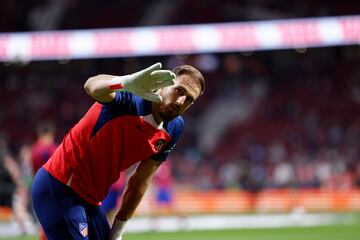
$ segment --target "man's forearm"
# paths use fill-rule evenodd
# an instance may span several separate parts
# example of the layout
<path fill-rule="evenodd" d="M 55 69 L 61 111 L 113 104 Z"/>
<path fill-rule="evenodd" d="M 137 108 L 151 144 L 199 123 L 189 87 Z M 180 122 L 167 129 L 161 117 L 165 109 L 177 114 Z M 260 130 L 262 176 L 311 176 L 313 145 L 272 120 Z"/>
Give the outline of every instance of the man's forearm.
<path fill-rule="evenodd" d="M 112 226 L 109 239 L 112 240 L 121 240 L 124 232 L 126 221 L 130 219 L 133 215 L 136 209 L 140 203 L 144 195 L 150 184 L 153 175 L 160 165 L 162 163 L 151 159 L 147 159 L 140 162 L 135 170 L 129 179 L 124 192 L 122 199 L 122 203 L 117 215 Z"/>
<path fill-rule="evenodd" d="M 150 180 L 144 181 L 140 181 L 134 178 L 130 178 L 125 190 L 122 200 L 121 206 L 116 217 L 118 220 L 125 221 L 131 218 L 133 215 L 136 209 L 140 203 L 145 193 L 148 188 Z"/>

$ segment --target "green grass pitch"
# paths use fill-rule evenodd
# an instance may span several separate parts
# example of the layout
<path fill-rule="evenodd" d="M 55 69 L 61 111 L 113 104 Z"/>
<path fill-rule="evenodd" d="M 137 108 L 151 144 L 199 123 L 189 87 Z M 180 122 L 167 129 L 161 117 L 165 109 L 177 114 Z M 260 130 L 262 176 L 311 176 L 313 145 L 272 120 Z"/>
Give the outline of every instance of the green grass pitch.
<path fill-rule="evenodd" d="M 194 231 L 170 232 L 166 233 L 162 232 L 153 232 L 137 234 L 133 233 L 126 233 L 123 239 L 126 240 L 201 240 L 275 240 L 360 240 L 360 216 L 358 213 L 357 221 L 352 224 L 342 225 L 343 224 L 317 227 L 282 228 L 268 229 L 245 229 L 233 230 L 211 231 Z M 35 237 L 19 237 L 15 238 L 4 238 L 4 240 L 33 240 L 38 239 Z"/>

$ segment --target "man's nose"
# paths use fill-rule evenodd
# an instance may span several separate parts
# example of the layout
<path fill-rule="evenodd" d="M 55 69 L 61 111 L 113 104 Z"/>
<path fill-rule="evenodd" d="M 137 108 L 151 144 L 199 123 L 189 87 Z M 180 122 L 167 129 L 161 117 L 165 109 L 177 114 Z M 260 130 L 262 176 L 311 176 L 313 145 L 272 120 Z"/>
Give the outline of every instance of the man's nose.
<path fill-rule="evenodd" d="M 186 96 L 179 96 L 176 102 L 180 105 L 183 105 L 186 99 Z"/>

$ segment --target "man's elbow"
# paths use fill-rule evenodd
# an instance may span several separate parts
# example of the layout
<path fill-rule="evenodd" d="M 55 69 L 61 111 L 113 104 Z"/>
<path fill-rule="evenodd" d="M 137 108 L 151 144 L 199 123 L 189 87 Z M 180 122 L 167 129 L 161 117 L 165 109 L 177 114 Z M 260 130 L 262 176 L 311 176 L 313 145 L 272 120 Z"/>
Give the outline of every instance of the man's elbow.
<path fill-rule="evenodd" d="M 84 87 L 85 92 L 89 95 L 92 95 L 94 91 L 94 89 L 92 87 L 92 82 L 94 81 L 94 77 L 90 77 L 85 83 L 83 87 Z"/>
<path fill-rule="evenodd" d="M 101 87 L 99 81 L 101 75 L 98 75 L 91 77 L 86 81 L 84 85 L 84 89 L 88 95 L 93 97 L 97 97 L 101 96 L 102 92 L 100 88 Z"/>

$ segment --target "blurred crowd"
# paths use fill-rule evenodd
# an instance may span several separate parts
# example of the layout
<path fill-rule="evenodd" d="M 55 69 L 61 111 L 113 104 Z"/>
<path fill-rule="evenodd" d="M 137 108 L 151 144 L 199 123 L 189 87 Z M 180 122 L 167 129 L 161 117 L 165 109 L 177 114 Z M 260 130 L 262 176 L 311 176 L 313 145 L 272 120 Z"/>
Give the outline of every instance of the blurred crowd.
<path fill-rule="evenodd" d="M 177 167 L 174 168 L 180 179 L 191 182 L 195 178 L 195 185 L 201 189 L 219 189 L 238 188 L 256 192 L 265 188 L 304 188 L 349 189 L 360 186 L 360 74 L 358 66 L 360 62 L 359 47 L 311 49 L 301 53 L 290 51 L 258 53 L 248 56 L 237 54 L 226 54 L 214 57 L 218 60 L 220 65 L 211 73 L 206 73 L 209 88 L 203 104 L 195 112 L 200 116 L 196 116 L 184 144 L 180 143 L 181 149 L 176 156 Z"/>
<path fill-rule="evenodd" d="M 87 78 L 98 73 L 123 74 L 134 72 L 157 61 L 163 62 L 164 67 L 171 69 L 178 64 L 189 63 L 200 69 L 206 77 L 207 83 L 206 93 L 185 115 L 186 125 L 184 135 L 170 158 L 176 182 L 204 190 L 233 188 L 256 191 L 266 188 L 306 188 L 349 189 L 360 185 L 360 153 L 358 148 L 360 132 L 360 72 L 358 66 L 360 62 L 360 52 L 358 47 L 343 47 L 337 48 L 304 49 L 300 51 L 290 50 L 275 52 L 235 53 L 119 59 L 70 61 L 66 62 L 35 62 L 25 65 L 14 64 L 1 66 L 0 77 L 4 87 L 0 89 L 1 102 L 0 107 L 1 137 L 6 139 L 15 159 L 21 159 L 20 154 L 26 146 L 30 149 L 37 136 L 36 132 L 37 126 L 44 121 L 51 121 L 56 128 L 56 142 L 59 143 L 68 130 L 80 119 L 93 101 L 83 90 L 83 85 Z"/>
<path fill-rule="evenodd" d="M 212 73 L 207 74 L 209 82 L 206 103 L 199 107 L 203 112 L 190 124 L 192 129 L 188 134 L 185 147 L 176 157 L 177 166 L 175 170 L 183 181 L 194 182 L 199 189 L 225 189 L 230 188 L 243 189 L 255 192 L 265 188 L 310 188 L 341 189 L 345 190 L 360 186 L 360 152 L 358 147 L 360 143 L 360 71 L 358 67 L 360 62 L 359 47 L 349 47 L 347 48 L 313 49 L 300 53 L 292 51 L 257 53 L 251 56 L 244 56 L 240 54 L 227 54 L 215 57 L 220 61 L 221 66 Z"/>

